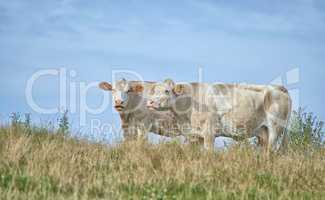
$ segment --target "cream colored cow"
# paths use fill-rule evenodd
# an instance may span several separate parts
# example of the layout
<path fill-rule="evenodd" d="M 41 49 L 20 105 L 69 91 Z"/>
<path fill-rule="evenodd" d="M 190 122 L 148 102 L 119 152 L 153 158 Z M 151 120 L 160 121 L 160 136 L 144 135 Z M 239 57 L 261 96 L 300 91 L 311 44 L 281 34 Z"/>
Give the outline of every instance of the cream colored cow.
<path fill-rule="evenodd" d="M 269 150 L 274 149 L 277 140 L 282 134 L 287 125 L 291 108 L 291 100 L 287 90 L 283 86 L 267 85 L 229 84 L 212 84 L 198 83 L 176 84 L 171 80 L 167 80 L 162 83 L 156 83 L 147 94 L 147 107 L 156 110 L 171 110 L 175 115 L 178 123 L 185 127 L 191 127 L 181 131 L 185 137 L 198 137 L 207 149 L 212 149 L 214 144 L 215 137 L 221 136 L 230 137 L 236 140 L 248 138 L 255 136 L 258 138 L 258 144 L 265 147 Z"/>
<path fill-rule="evenodd" d="M 167 136 L 174 136 L 181 135 L 175 122 L 175 115 L 170 111 L 159 111 L 151 110 L 146 107 L 146 102 L 148 102 L 144 99 L 145 93 L 155 84 L 151 82 L 127 81 L 123 79 L 116 82 L 114 86 L 107 82 L 101 82 L 99 85 L 100 88 L 106 91 L 112 92 L 112 96 L 114 104 L 115 110 L 119 113 L 121 121 L 121 125 L 124 133 L 124 138 L 127 140 L 138 138 L 145 138 L 148 132 L 152 132 L 160 135 Z"/>

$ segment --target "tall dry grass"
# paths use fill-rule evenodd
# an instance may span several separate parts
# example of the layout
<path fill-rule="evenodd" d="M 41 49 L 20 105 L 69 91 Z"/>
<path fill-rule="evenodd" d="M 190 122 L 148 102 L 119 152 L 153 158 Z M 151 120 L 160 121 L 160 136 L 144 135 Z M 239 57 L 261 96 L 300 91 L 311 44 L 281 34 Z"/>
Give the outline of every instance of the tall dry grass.
<path fill-rule="evenodd" d="M 274 154 L 267 158 L 250 146 L 235 146 L 225 151 L 207 152 L 195 147 L 178 144 L 174 142 L 156 145 L 143 142 L 134 142 L 122 144 L 114 147 L 70 138 L 63 134 L 56 134 L 42 128 L 33 128 L 28 132 L 19 126 L 0 127 L 0 199 L 141 199 L 325 199 L 325 150 L 321 148 L 312 151 L 300 150 L 289 151 L 284 154 Z"/>

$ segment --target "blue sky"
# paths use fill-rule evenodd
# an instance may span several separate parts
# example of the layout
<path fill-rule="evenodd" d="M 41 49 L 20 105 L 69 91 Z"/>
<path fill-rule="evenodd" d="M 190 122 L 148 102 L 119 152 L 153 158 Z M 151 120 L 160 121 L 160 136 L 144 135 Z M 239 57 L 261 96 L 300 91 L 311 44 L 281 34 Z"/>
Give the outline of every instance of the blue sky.
<path fill-rule="evenodd" d="M 89 82 L 111 79 L 112 70 L 125 69 L 132 70 L 140 74 L 147 80 L 162 80 L 166 78 L 172 78 L 179 81 L 197 81 L 198 65 L 203 68 L 203 80 L 207 82 L 243 82 L 265 84 L 280 76 L 289 89 L 299 89 L 299 103 L 325 120 L 324 102 L 325 56 L 325 2 L 320 0 L 309 0 L 275 1 L 257 0 L 238 1 L 232 0 L 140 1 L 60 0 L 56 1 L 36 0 L 24 1 L 13 0 L 9 1 L 0 1 L 0 85 L 0 119 L 4 121 L 9 112 L 32 112 L 34 116 L 39 117 L 27 104 L 24 92 L 27 81 L 37 70 L 62 67 L 78 72 L 73 81 L 78 82 L 82 81 Z M 58 103 L 57 77 L 48 77 L 37 82 L 34 93 L 35 98 L 42 106 L 55 107 Z M 299 67 L 299 82 L 286 84 L 286 72 Z M 88 101 L 94 107 L 102 101 L 102 94 L 94 88 L 89 94 Z M 108 110 L 96 116 L 87 115 L 87 123 L 93 116 L 110 121 L 118 121 L 117 115 Z M 44 118 L 53 118 L 53 116 L 40 116 Z M 78 112 L 73 117 L 77 120 Z"/>

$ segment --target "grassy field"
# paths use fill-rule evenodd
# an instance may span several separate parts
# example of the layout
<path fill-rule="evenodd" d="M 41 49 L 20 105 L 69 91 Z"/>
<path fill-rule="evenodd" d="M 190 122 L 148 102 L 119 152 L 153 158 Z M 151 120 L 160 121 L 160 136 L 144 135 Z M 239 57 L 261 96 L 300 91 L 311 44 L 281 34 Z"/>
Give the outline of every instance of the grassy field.
<path fill-rule="evenodd" d="M 307 151 L 303 150 L 291 150 L 284 154 L 275 154 L 267 158 L 249 146 L 235 146 L 224 152 L 217 152 L 211 153 L 186 145 L 171 143 L 156 145 L 138 142 L 123 144 L 113 147 L 70 138 L 59 134 L 52 133 L 45 129 L 37 128 L 27 131 L 23 128 L 10 126 L 0 128 L 0 199 L 133 199 L 325 199 L 325 150 L 321 148 Z"/>

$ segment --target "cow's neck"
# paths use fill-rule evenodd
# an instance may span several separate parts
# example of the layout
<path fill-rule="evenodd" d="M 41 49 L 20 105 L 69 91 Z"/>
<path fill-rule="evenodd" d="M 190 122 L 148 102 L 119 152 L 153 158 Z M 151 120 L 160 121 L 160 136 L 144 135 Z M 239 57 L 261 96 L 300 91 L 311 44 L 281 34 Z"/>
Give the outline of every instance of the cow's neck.
<path fill-rule="evenodd" d="M 125 110 L 126 117 L 129 118 L 138 118 L 140 119 L 145 117 L 147 111 L 145 105 L 145 101 L 141 95 L 134 94 L 129 96 L 129 100 Z"/>
<path fill-rule="evenodd" d="M 171 110 L 174 116 L 178 119 L 178 123 L 182 123 L 187 121 L 190 119 L 192 110 L 192 98 L 183 98 L 183 99 L 175 101 L 174 104 L 174 105 Z"/>

